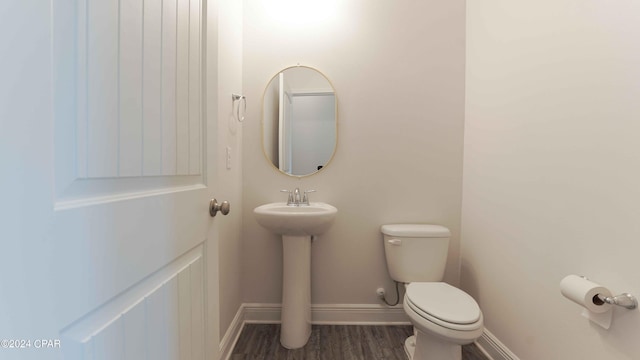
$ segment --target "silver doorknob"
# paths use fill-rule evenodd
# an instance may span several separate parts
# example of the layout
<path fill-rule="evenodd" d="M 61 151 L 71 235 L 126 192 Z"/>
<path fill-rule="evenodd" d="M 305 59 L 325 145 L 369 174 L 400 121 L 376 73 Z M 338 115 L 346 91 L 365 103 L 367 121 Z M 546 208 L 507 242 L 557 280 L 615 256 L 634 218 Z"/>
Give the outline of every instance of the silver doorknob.
<path fill-rule="evenodd" d="M 223 215 L 227 215 L 229 213 L 230 209 L 230 205 L 228 201 L 223 201 L 221 204 L 217 202 L 218 201 L 214 198 L 215 199 L 211 199 L 209 206 L 209 212 L 211 217 L 215 217 L 218 211 L 220 211 Z"/>

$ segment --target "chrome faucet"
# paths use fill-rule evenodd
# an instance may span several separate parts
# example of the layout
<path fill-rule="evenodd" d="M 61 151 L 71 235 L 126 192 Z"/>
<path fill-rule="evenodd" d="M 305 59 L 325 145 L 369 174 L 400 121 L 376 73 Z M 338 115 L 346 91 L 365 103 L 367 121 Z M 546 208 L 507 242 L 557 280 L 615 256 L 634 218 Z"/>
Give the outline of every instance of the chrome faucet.
<path fill-rule="evenodd" d="M 299 188 L 295 188 L 293 191 L 287 190 L 279 190 L 282 192 L 288 192 L 287 206 L 309 206 L 309 198 L 308 193 L 315 192 L 315 190 L 308 190 L 304 191 L 301 198 L 301 192 Z"/>
<path fill-rule="evenodd" d="M 294 205 L 298 205 L 298 207 L 301 203 L 300 191 L 299 188 L 295 188 L 294 191 L 293 198 L 294 196 Z"/>

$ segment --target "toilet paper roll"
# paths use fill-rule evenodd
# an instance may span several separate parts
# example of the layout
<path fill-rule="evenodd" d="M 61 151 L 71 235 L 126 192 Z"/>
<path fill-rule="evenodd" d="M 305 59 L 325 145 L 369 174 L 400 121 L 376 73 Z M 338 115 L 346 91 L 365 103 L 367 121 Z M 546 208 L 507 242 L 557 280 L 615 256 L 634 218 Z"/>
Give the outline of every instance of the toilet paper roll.
<path fill-rule="evenodd" d="M 570 275 L 561 280 L 560 287 L 562 295 L 574 302 L 584 307 L 588 310 L 594 313 L 604 313 L 611 310 L 611 305 L 598 300 L 596 296 L 599 294 L 606 297 L 611 296 L 611 292 L 606 288 L 583 277 L 575 275 Z"/>

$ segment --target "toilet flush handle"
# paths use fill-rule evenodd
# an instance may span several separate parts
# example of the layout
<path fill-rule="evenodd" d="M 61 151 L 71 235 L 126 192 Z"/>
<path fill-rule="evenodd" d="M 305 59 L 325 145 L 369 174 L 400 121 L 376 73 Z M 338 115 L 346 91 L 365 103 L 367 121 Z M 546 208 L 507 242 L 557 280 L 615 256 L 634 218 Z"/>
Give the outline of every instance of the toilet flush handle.
<path fill-rule="evenodd" d="M 398 246 L 401 245 L 402 241 L 403 240 L 397 239 L 392 239 L 388 240 L 388 242 L 389 244 Z"/>

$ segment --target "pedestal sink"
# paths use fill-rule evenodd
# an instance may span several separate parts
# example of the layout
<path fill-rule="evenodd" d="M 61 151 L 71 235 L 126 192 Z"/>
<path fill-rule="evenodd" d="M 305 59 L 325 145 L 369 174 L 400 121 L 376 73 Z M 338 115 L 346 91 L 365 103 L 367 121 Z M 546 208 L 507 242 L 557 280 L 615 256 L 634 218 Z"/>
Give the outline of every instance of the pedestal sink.
<path fill-rule="evenodd" d="M 311 332 L 311 293 L 310 288 L 311 242 L 311 236 L 321 234 L 330 228 L 337 212 L 337 208 L 325 203 L 312 203 L 308 205 L 290 206 L 285 203 L 271 203 L 254 208 L 254 215 L 259 224 L 273 232 L 282 236 L 283 246 L 283 288 L 280 343 L 285 347 L 291 349 L 303 347 L 307 342 Z"/>

